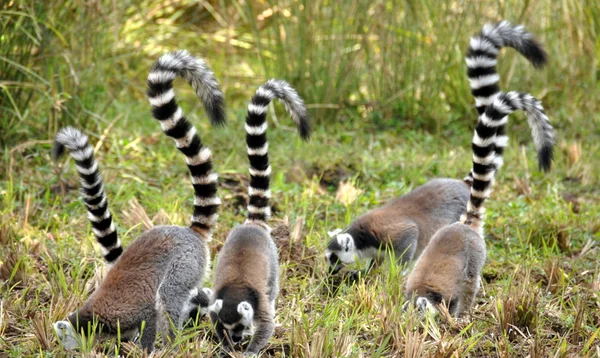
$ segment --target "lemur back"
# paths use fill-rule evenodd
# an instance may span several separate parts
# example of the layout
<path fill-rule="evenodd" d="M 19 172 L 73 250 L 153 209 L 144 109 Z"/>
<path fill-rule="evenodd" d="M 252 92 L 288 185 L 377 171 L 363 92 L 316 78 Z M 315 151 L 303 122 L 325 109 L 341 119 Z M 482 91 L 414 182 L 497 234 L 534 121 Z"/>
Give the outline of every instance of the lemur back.
<path fill-rule="evenodd" d="M 55 328 L 68 349 L 77 345 L 77 333 L 87 334 L 94 319 L 99 323 L 101 335 L 116 336 L 119 329 L 122 338 L 131 340 L 145 323 L 140 341 L 143 348 L 149 351 L 153 351 L 157 330 L 163 331 L 165 338 L 173 339 L 172 324 L 180 328 L 187 318 L 188 302 L 192 293 L 203 284 L 209 261 L 209 251 L 205 242 L 210 238 L 220 200 L 216 194 L 216 175 L 212 171 L 212 160 L 210 150 L 203 146 L 195 129 L 183 115 L 175 100 L 172 82 L 178 76 L 185 78 L 196 90 L 214 124 L 220 124 L 224 121 L 223 98 L 213 74 L 201 60 L 184 51 L 178 51 L 162 55 L 148 76 L 148 93 L 154 117 L 159 120 L 165 133 L 175 139 L 178 149 L 185 154 L 195 191 L 194 210 L 191 227 L 159 226 L 147 231 L 134 240 L 113 265 L 100 286 L 77 311 L 69 315 L 66 321 L 56 322 Z M 80 153 L 87 153 L 93 161 L 92 150 L 82 132 L 67 127 L 57 134 L 57 147 L 64 146 L 72 150 L 71 154 L 77 160 Z M 85 175 L 86 171 L 78 165 L 80 176 Z"/>
<path fill-rule="evenodd" d="M 270 179 L 271 169 L 268 158 L 268 144 L 266 136 L 267 125 L 266 116 L 268 105 L 275 98 L 280 99 L 295 122 L 303 139 L 308 139 L 310 132 L 308 115 L 305 105 L 294 89 L 284 81 L 270 80 L 258 88 L 249 105 L 245 125 L 247 150 L 250 167 L 250 175 L 248 215 L 245 223 L 233 229 L 227 238 L 219 254 L 214 272 L 213 297 L 209 312 L 215 327 L 216 334 L 222 346 L 222 355 L 226 355 L 233 348 L 230 343 L 239 343 L 244 336 L 253 335 L 245 354 L 257 354 L 268 342 L 273 333 L 274 326 L 275 304 L 279 291 L 279 268 L 277 247 L 270 235 L 270 228 L 267 221 L 270 216 Z"/>
<path fill-rule="evenodd" d="M 480 275 L 487 255 L 483 233 L 483 203 L 490 195 L 500 153 L 496 151 L 495 143 L 498 129 L 505 126 L 509 114 L 519 109 L 525 111 L 530 119 L 549 122 L 539 101 L 528 94 L 513 92 L 499 94 L 479 117 L 472 143 L 473 155 L 473 182 L 467 208 L 460 221 L 445 227 L 437 232 L 416 262 L 413 270 L 408 277 L 405 292 L 407 301 L 413 300 L 420 309 L 437 308 L 444 303 L 452 315 L 457 316 L 470 311 L 480 286 Z M 543 147 L 547 148 L 551 143 L 547 142 Z M 551 158 L 543 158 L 550 163 Z"/>
<path fill-rule="evenodd" d="M 465 208 L 469 193 L 468 185 L 461 180 L 447 179 L 434 179 L 403 196 L 393 200 L 382 207 L 374 209 L 359 217 L 344 230 L 331 240 L 328 246 L 326 255 L 330 265 L 331 272 L 335 273 L 342 269 L 344 264 L 348 265 L 353 263 L 357 260 L 364 261 L 371 259 L 375 262 L 381 261 L 385 256 L 385 248 L 392 249 L 400 263 L 406 263 L 418 257 L 428 242 L 430 237 L 440 228 L 454 222 L 458 221 Z"/>

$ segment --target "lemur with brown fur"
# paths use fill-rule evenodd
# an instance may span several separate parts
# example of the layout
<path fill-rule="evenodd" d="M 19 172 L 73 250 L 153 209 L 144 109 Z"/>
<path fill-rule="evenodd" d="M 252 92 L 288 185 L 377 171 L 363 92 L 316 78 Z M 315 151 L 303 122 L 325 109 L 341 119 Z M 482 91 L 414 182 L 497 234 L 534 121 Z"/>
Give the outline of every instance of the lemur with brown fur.
<path fill-rule="evenodd" d="M 277 248 L 270 234 L 270 228 L 267 221 L 270 216 L 270 183 L 271 167 L 268 160 L 267 123 L 266 115 L 269 103 L 276 97 L 282 102 L 296 124 L 301 138 L 307 140 L 310 134 L 309 120 L 306 107 L 297 92 L 284 81 L 270 80 L 258 88 L 249 105 L 245 126 L 250 176 L 248 214 L 246 222 L 231 231 L 219 253 L 214 273 L 213 295 L 209 312 L 222 348 L 221 355 L 228 355 L 232 348 L 231 343 L 235 344 L 240 342 L 244 336 L 253 335 L 244 355 L 256 355 L 268 342 L 273 333 L 276 299 L 279 292 L 279 268 Z"/>
<path fill-rule="evenodd" d="M 408 277 L 405 292 L 407 302 L 413 301 L 422 311 L 431 308 L 438 309 L 440 305 L 445 304 L 450 314 L 457 317 L 470 311 L 481 283 L 480 276 L 486 257 L 486 248 L 483 232 L 484 201 L 490 196 L 494 178 L 502 152 L 496 151 L 495 145 L 498 134 L 505 135 L 505 127 L 509 114 L 519 109 L 525 111 L 530 120 L 544 122 L 545 131 L 541 137 L 545 139 L 541 148 L 547 148 L 538 155 L 550 167 L 554 133 L 540 101 L 528 94 L 515 92 L 499 93 L 479 117 L 472 143 L 473 154 L 472 185 L 467 207 L 459 222 L 444 227 L 435 234 L 416 262 L 412 271 Z"/>
<path fill-rule="evenodd" d="M 201 59 L 192 56 L 186 51 L 176 51 L 161 56 L 152 69 L 148 77 L 148 95 L 154 117 L 159 121 L 164 132 L 175 140 L 177 148 L 185 155 L 195 192 L 194 209 L 190 227 L 170 226 L 158 226 L 140 235 L 123 252 L 114 228 L 97 163 L 87 137 L 79 131 L 70 127 L 62 129 L 56 136 L 55 153 L 57 158 L 68 148 L 76 163 L 80 178 L 82 195 L 88 210 L 94 233 L 103 250 L 104 257 L 112 265 L 101 284 L 78 310 L 70 314 L 65 321 L 56 322 L 54 326 L 65 348 L 76 348 L 78 344 L 77 333 L 89 334 L 93 322 L 98 322 L 100 336 L 121 336 L 123 340 L 133 339 L 144 324 L 140 340 L 142 347 L 148 351 L 153 351 L 157 332 L 162 331 L 165 338 L 173 338 L 172 324 L 179 328 L 187 320 L 190 308 L 188 303 L 192 295 L 203 283 L 210 260 L 207 244 L 216 221 L 220 200 L 217 195 L 217 176 L 212 169 L 212 156 L 210 150 L 203 145 L 195 129 L 184 116 L 175 99 L 173 83 L 176 77 L 183 77 L 190 83 L 204 104 L 213 124 L 221 124 L 225 122 L 224 99 L 213 73 Z"/>

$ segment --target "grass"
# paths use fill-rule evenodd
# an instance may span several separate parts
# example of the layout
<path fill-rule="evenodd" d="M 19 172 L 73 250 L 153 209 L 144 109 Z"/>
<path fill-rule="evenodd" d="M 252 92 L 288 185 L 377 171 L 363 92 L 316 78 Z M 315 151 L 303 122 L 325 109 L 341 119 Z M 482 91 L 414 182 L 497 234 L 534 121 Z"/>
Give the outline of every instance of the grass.
<path fill-rule="evenodd" d="M 142 83 L 153 58 L 176 45 L 203 52 L 221 81 L 229 104 L 229 126 L 211 129 L 199 105 L 182 83 L 182 105 L 212 150 L 221 180 L 220 195 L 224 203 L 211 249 L 215 255 L 230 228 L 244 220 L 247 177 L 243 127 L 244 105 L 258 84 L 271 75 L 286 79 L 297 87 L 311 109 L 316 131 L 311 143 L 301 143 L 290 121 L 277 106 L 277 122 L 271 122 L 269 136 L 273 175 L 274 226 L 281 257 L 282 289 L 278 305 L 278 326 L 265 356 L 343 357 L 490 357 L 592 357 L 600 355 L 600 269 L 597 261 L 600 236 L 600 170 L 596 164 L 600 153 L 598 67 L 600 10 L 594 1 L 466 2 L 364 2 L 272 1 L 250 6 L 248 2 L 174 1 L 106 2 L 99 13 L 91 2 L 72 0 L 55 9 L 50 2 L 30 4 L 23 1 L 1 9 L 0 49 L 28 71 L 0 61 L 2 95 L 0 205 L 0 356 L 64 356 L 50 325 L 81 304 L 97 284 L 103 265 L 78 195 L 75 169 L 71 160 L 53 164 L 50 157 L 51 139 L 59 127 L 73 123 L 89 134 L 102 170 L 109 201 L 125 246 L 151 224 L 187 225 L 192 208 L 192 191 L 183 157 L 150 117 Z M 512 116 L 509 126 L 510 144 L 488 208 L 486 228 L 488 252 L 483 285 L 471 317 L 458 321 L 444 316 L 421 318 L 412 311 L 402 312 L 403 269 L 389 262 L 355 286 L 342 284 L 335 296 L 328 288 L 323 254 L 328 230 L 345 226 L 355 217 L 436 177 L 463 178 L 470 168 L 469 143 L 475 118 L 462 58 L 468 38 L 486 21 L 501 17 L 526 24 L 542 41 L 553 59 L 549 68 L 536 73 L 509 50 L 500 60 L 503 88 L 530 91 L 543 100 L 558 136 L 555 166 L 547 175 L 536 170 L 535 156 L 523 115 Z M 160 345 L 159 356 L 204 356 L 216 349 L 207 321 L 181 333 L 173 346 Z M 114 342 L 99 343 L 85 342 L 83 353 L 100 356 L 114 351 Z M 117 347 L 117 354 L 140 356 L 137 347 L 126 344 Z M 44 57 L 35 55 L 44 42 Z"/>

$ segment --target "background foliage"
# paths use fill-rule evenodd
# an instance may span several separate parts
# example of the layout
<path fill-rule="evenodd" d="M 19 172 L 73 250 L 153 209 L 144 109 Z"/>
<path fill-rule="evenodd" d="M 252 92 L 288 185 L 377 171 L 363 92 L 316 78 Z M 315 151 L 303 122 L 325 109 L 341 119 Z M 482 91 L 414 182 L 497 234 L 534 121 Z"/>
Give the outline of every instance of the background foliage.
<path fill-rule="evenodd" d="M 320 122 L 366 119 L 382 126 L 425 129 L 437 134 L 456 127 L 462 129 L 472 104 L 467 92 L 463 55 L 469 36 L 486 21 L 504 18 L 527 25 L 543 42 L 551 55 L 551 65 L 542 73 L 533 72 L 520 57 L 510 52 L 500 65 L 505 88 L 528 88 L 551 106 L 564 108 L 556 117 L 556 125 L 566 125 L 583 112 L 596 113 L 598 103 L 598 41 L 600 6 L 593 0 L 541 1 L 388 1 L 215 1 L 199 0 L 155 1 L 68 0 L 59 2 L 10 0 L 1 8 L 0 69 L 1 77 L 0 108 L 2 119 L 0 139 L 9 146 L 30 138 L 51 137 L 59 125 L 74 124 L 97 130 L 106 125 L 106 118 L 114 117 L 127 102 L 142 101 L 145 75 L 149 64 L 162 52 L 184 47 L 207 58 L 219 76 L 231 104 L 246 100 L 249 88 L 269 77 L 285 78 L 296 86 L 312 109 L 313 117 Z"/>

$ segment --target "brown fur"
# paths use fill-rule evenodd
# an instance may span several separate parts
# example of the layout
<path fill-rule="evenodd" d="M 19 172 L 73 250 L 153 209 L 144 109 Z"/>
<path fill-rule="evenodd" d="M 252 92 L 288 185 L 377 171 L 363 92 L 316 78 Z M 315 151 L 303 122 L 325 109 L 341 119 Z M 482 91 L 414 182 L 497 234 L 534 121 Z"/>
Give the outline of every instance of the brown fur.
<path fill-rule="evenodd" d="M 219 272 L 219 276 L 215 278 L 215 283 L 212 289 L 217 293 L 222 287 L 245 285 L 255 288 L 258 292 L 266 292 L 268 288 L 268 280 L 265 274 L 265 268 L 269 263 L 267 253 L 269 248 L 260 244 L 266 239 L 270 240 L 269 236 L 263 237 L 256 236 L 247 238 L 255 245 L 248 245 L 247 241 L 240 241 L 224 246 L 219 254 L 219 259 L 215 271 Z"/>
<path fill-rule="evenodd" d="M 158 271 L 160 267 L 155 262 L 158 258 L 163 259 L 167 256 L 172 245 L 172 238 L 159 235 L 154 235 L 150 232 L 146 235 L 142 235 L 132 243 L 108 273 L 103 283 L 89 298 L 81 309 L 79 314 L 85 314 L 92 311 L 104 325 L 111 325 L 119 321 L 121 326 L 130 326 L 127 321 L 135 317 L 140 308 L 147 307 L 154 307 L 156 295 L 161 275 Z M 116 327 L 109 327 L 113 331 Z"/>
<path fill-rule="evenodd" d="M 479 288 L 479 279 L 486 255 L 485 241 L 472 227 L 459 223 L 455 223 L 442 229 L 435 235 L 418 260 L 407 281 L 405 293 L 407 300 L 415 296 L 428 298 L 439 294 L 446 304 L 456 301 L 456 306 L 450 312 L 457 316 L 470 310 L 475 296 Z"/>
<path fill-rule="evenodd" d="M 383 206 L 375 209 L 358 218 L 353 224 L 371 232 L 381 243 L 394 244 L 393 240 L 408 235 L 412 232 L 418 232 L 417 246 L 412 259 L 418 258 L 435 233 L 440 229 L 457 221 L 465 209 L 470 187 L 467 183 L 457 180 L 446 179 L 444 180 L 432 181 L 399 198 L 395 199 Z M 457 203 L 455 213 L 450 215 L 439 215 L 440 209 L 440 198 L 447 197 L 452 189 L 457 192 L 451 200 L 453 203 Z M 459 192 L 455 189 L 464 184 L 464 189 Z M 396 252 L 397 256 L 403 252 Z"/>
<path fill-rule="evenodd" d="M 216 327 L 216 333 L 223 348 L 222 355 L 226 355 L 230 349 L 223 324 L 231 324 L 241 318 L 237 312 L 238 305 L 243 301 L 251 304 L 254 312 L 252 319 L 255 331 L 245 353 L 257 354 L 264 346 L 273 334 L 275 301 L 279 291 L 279 278 L 278 255 L 276 247 L 269 233 L 262 226 L 250 223 L 237 226 L 229 235 L 218 256 L 213 287 L 214 293 L 213 301 L 222 299 L 223 307 L 220 311 L 211 312 L 211 318 Z"/>

